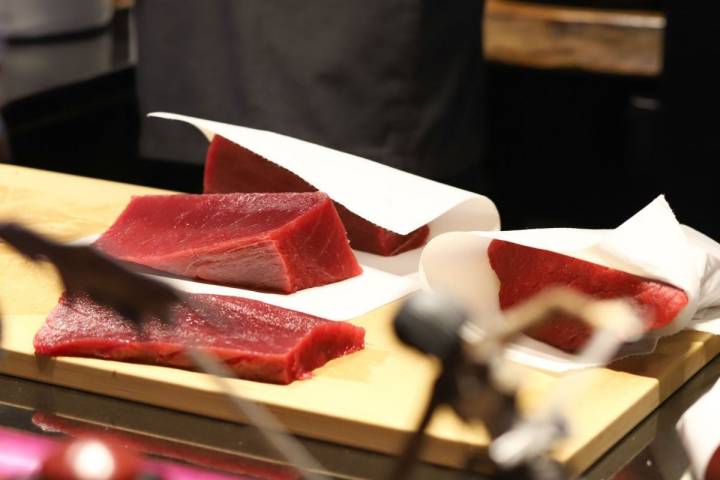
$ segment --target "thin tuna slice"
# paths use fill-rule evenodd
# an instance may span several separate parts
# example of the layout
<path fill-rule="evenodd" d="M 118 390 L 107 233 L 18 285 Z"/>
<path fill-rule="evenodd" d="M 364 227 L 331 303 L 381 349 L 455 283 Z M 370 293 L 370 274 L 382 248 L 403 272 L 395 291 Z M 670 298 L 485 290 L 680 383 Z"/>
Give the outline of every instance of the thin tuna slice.
<path fill-rule="evenodd" d="M 97 248 L 115 258 L 182 276 L 218 283 L 289 293 L 302 289 L 335 282 L 361 274 L 361 269 L 348 243 L 344 228 L 330 199 L 322 192 L 311 193 L 257 194 L 176 195 L 134 197 L 116 221 L 94 244 Z"/>
<path fill-rule="evenodd" d="M 333 359 L 361 349 L 364 345 L 364 330 L 348 323 L 331 321 L 294 311 L 243 298 L 213 295 L 189 295 L 191 305 L 183 304 L 173 307 L 171 323 L 165 325 L 155 318 L 150 318 L 139 333 L 126 319 L 112 309 L 96 304 L 86 296 L 71 296 L 64 294 L 34 339 L 35 354 L 49 356 L 81 356 L 186 368 L 193 367 L 184 352 L 187 347 L 203 350 L 223 361 L 241 378 L 266 382 L 284 384 L 306 377 L 314 369 Z"/>
<path fill-rule="evenodd" d="M 684 291 L 666 283 L 641 277 L 568 256 L 499 240 L 492 240 L 487 251 L 490 263 L 500 282 L 499 302 L 501 309 L 507 309 L 529 298 L 550 286 L 561 286 L 570 287 L 598 299 L 626 298 L 633 301 L 641 315 L 646 320 L 649 329 L 661 328 L 670 324 L 688 303 L 688 297 Z M 576 352 L 584 345 L 592 334 L 592 329 L 574 316 L 558 311 L 529 332 L 531 337 L 569 352 Z"/>
<path fill-rule="evenodd" d="M 216 135 L 209 147 L 205 166 L 204 189 L 206 193 L 251 192 L 312 192 L 318 189 L 290 171 L 221 136 Z M 429 235 L 429 227 L 425 225 L 406 235 L 400 235 L 383 228 L 353 213 L 339 203 L 335 202 L 339 214 L 345 226 L 352 248 L 363 251 L 386 256 L 395 255 L 424 245 Z"/>

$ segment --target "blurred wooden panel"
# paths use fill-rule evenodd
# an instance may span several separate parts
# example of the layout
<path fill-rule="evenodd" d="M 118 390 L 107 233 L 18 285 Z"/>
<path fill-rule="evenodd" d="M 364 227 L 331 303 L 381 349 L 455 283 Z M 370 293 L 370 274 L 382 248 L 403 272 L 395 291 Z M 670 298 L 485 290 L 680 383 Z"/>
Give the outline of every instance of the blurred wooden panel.
<path fill-rule="evenodd" d="M 509 0 L 487 0 L 485 28 L 485 55 L 488 60 L 537 68 L 566 68 L 614 74 L 649 76 L 658 75 L 662 69 L 662 43 L 665 19 L 662 13 L 651 11 L 623 10 L 610 10 L 534 4 Z"/>
<path fill-rule="evenodd" d="M 113 0 L 113 3 L 116 9 L 123 9 L 130 8 L 135 4 L 134 0 Z"/>

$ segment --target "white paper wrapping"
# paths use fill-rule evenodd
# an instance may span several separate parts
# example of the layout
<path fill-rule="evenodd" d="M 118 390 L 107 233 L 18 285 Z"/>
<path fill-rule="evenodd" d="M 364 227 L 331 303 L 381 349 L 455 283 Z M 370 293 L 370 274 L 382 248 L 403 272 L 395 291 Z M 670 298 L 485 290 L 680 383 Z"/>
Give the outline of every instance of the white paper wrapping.
<path fill-rule="evenodd" d="M 370 160 L 276 133 L 169 113 L 153 113 L 149 116 L 185 122 L 197 128 L 210 140 L 216 133 L 291 171 L 353 212 L 378 225 L 399 234 L 406 234 L 426 224 L 430 224 L 430 238 L 452 231 L 497 230 L 501 226 L 496 206 L 487 197 L 436 182 Z M 421 248 L 391 257 L 385 257 L 362 252 L 355 252 L 360 263 L 388 272 L 404 275 L 417 272 Z"/>
<path fill-rule="evenodd" d="M 665 328 L 651 332 L 655 337 L 674 333 L 689 325 L 693 319 L 703 319 L 720 305 L 720 245 L 696 231 L 679 224 L 664 197 L 660 196 L 639 212 L 614 230 L 567 229 L 563 228 L 497 232 L 458 232 L 441 235 L 430 242 L 423 252 L 421 260 L 421 277 L 427 287 L 446 292 L 457 297 L 471 308 L 475 317 L 491 322 L 502 321 L 498 300 L 499 282 L 488 261 L 487 248 L 492 239 L 499 239 L 570 256 L 644 277 L 663 281 L 685 290 L 689 298 L 689 303 L 672 324 Z M 561 371 L 590 366 L 577 363 L 573 357 L 543 344 L 524 338 L 507 352 L 510 359 L 548 370 Z M 654 347 L 655 342 L 652 337 L 623 351 L 623 355 L 646 352 Z"/>
<path fill-rule="evenodd" d="M 678 422 L 676 428 L 686 452 L 694 478 L 699 479 L 705 479 L 708 465 L 714 453 L 720 446 L 720 417 L 717 412 L 720 404 L 720 382 L 715 385 L 684 413 Z"/>
<path fill-rule="evenodd" d="M 303 290 L 290 294 L 276 294 L 193 281 L 162 275 L 151 275 L 185 292 L 234 296 L 258 300 L 266 303 L 332 320 L 341 321 L 353 319 L 411 293 L 419 288 L 419 281 L 414 277 L 403 277 L 390 274 L 368 267 L 363 267 L 364 271 L 361 275 L 335 283 Z"/>
<path fill-rule="evenodd" d="M 266 303 L 332 320 L 341 321 L 350 320 L 407 295 L 420 288 L 420 282 L 417 275 L 399 276 L 365 266 L 361 275 L 330 284 L 301 290 L 290 294 L 271 293 L 194 281 L 131 264 L 124 264 L 129 268 L 170 285 L 182 291 L 192 293 L 234 296 L 262 301 Z M 72 242 L 75 245 L 90 245 L 100 236 L 94 235 Z"/>

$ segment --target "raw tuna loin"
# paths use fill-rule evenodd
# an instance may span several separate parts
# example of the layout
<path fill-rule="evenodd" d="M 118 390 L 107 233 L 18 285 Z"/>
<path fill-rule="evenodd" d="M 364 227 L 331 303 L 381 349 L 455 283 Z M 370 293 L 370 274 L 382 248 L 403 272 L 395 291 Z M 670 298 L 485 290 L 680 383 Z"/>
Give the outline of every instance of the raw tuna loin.
<path fill-rule="evenodd" d="M 115 258 L 183 276 L 218 283 L 290 293 L 301 289 L 335 282 L 361 274 L 361 269 L 349 246 L 345 231 L 331 200 L 322 192 L 311 193 L 194 195 L 184 194 L 134 197 L 116 221 L 94 244 L 97 248 Z"/>
<path fill-rule="evenodd" d="M 499 240 L 492 240 L 487 251 L 490 263 L 500 282 L 499 302 L 501 309 L 507 309 L 529 298 L 550 286 L 563 286 L 570 287 L 599 299 L 627 298 L 635 303 L 640 313 L 647 321 L 650 329 L 661 328 L 671 323 L 688 302 L 687 294 L 682 290 L 665 283 L 641 277 L 564 255 Z M 592 334 L 592 329 L 578 318 L 558 311 L 527 333 L 532 337 L 568 352 L 576 352 L 584 345 Z"/>
<path fill-rule="evenodd" d="M 51 356 L 78 356 L 163 365 L 184 368 L 193 367 L 184 353 L 186 347 L 201 349 L 218 357 L 241 378 L 283 384 L 306 377 L 312 370 L 321 366 L 331 359 L 362 349 L 364 344 L 364 330 L 348 323 L 331 321 L 244 298 L 212 295 L 189 295 L 191 305 L 183 304 L 173 307 L 171 324 L 164 324 L 153 318 L 144 324 L 140 334 L 130 323 L 112 309 L 97 304 L 85 296 L 69 296 L 64 294 L 34 339 L 35 354 Z"/>
<path fill-rule="evenodd" d="M 209 193 L 250 192 L 307 192 L 316 191 L 315 187 L 290 171 L 217 134 L 209 146 L 205 167 L 204 182 L 204 192 Z M 338 212 L 345 226 L 352 248 L 376 254 L 388 256 L 393 255 L 422 246 L 426 241 L 429 234 L 429 227 L 425 225 L 406 235 L 400 235 L 376 225 L 355 214 L 340 204 L 335 202 Z"/>

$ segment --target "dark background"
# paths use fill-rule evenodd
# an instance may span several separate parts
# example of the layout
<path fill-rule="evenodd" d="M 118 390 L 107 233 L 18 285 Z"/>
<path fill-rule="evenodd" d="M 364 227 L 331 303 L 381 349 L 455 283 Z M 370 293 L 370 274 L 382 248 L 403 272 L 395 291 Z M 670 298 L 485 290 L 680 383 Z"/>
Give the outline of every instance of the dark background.
<path fill-rule="evenodd" d="M 669 12 L 664 73 L 658 78 L 616 76 L 565 70 L 537 70 L 494 63 L 485 63 L 487 117 L 485 162 L 490 168 L 483 192 L 498 204 L 505 229 L 548 226 L 614 227 L 661 193 L 665 194 L 681 220 L 715 238 L 720 238 L 720 227 L 712 214 L 713 165 L 720 150 L 720 138 L 709 118 L 716 110 L 718 78 L 711 58 L 720 58 L 720 44 L 714 36 L 712 7 L 706 7 L 707 17 L 681 2 L 607 0 L 603 2 L 557 1 L 553 3 L 604 5 L 614 7 L 662 8 Z M 202 166 L 139 158 L 137 149 L 138 115 L 132 62 L 123 63 L 122 47 L 116 54 L 119 67 L 110 73 L 6 103 L 2 111 L 12 152 L 11 161 L 22 165 L 191 192 L 201 191 Z M 127 45 L 129 36 L 127 12 L 117 16 L 110 31 L 117 46 Z M 10 48 L 33 48 L 20 44 Z"/>

